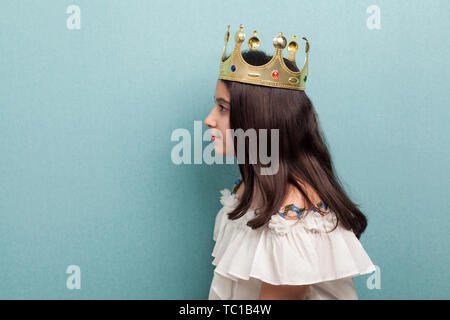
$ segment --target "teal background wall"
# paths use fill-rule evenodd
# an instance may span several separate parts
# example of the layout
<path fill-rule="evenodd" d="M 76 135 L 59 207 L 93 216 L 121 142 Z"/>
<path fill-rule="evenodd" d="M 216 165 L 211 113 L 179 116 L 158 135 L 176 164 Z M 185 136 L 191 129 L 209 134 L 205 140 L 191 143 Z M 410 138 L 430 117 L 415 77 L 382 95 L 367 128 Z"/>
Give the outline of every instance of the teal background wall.
<path fill-rule="evenodd" d="M 449 199 L 450 179 L 449 44 L 449 1 L 240 1 L 55 1 L 0 1 L 0 299 L 206 299 L 213 271 L 211 254 L 214 218 L 220 208 L 219 191 L 232 185 L 239 173 L 236 165 L 174 165 L 169 155 L 175 143 L 169 139 L 175 128 L 186 128 L 193 134 L 194 120 L 203 120 L 211 109 L 226 24 L 231 24 L 232 33 L 243 23 L 248 36 L 256 28 L 262 40 L 262 49 L 272 51 L 272 39 L 280 30 L 287 36 L 307 36 L 311 44 L 307 92 L 315 105 L 339 175 L 352 198 L 368 216 L 370 226 L 360 239 L 373 261 L 381 269 L 381 289 L 369 290 L 366 285 L 367 274 L 356 279 L 360 299 L 412 299 L 449 298 Z M 66 289 L 66 267 L 73 264 L 81 267 L 81 290 Z M 73 3 L 81 8 L 81 30 L 68 30 L 66 8 Z M 381 10 L 381 30 L 369 30 L 366 25 L 368 5 L 377 4 Z"/>

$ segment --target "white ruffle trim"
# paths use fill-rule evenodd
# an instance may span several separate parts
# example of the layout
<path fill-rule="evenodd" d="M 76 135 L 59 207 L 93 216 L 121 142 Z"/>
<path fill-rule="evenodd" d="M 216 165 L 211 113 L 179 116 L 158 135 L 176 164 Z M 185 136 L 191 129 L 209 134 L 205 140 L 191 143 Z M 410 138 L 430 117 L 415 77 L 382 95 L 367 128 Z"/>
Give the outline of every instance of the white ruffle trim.
<path fill-rule="evenodd" d="M 251 229 L 246 223 L 253 218 L 255 214 L 254 210 L 250 210 L 242 217 L 236 220 L 229 220 L 227 214 L 238 204 L 238 198 L 227 189 L 223 189 L 220 201 L 223 205 L 216 218 L 213 238 L 216 242 L 212 254 L 215 274 L 236 281 L 240 279 L 248 280 L 252 277 L 271 284 L 304 285 L 346 278 L 368 273 L 375 271 L 375 267 L 359 241 L 352 231 L 346 229 L 339 225 L 335 230 L 328 232 L 334 228 L 336 220 L 335 214 L 331 211 L 323 216 L 313 210 L 307 211 L 299 220 L 287 220 L 277 215 L 273 216 L 267 225 L 257 229 Z M 230 296 L 230 292 L 220 292 L 232 286 L 212 286 L 218 296 L 225 297 Z M 227 281 L 222 278 L 214 281 Z"/>
<path fill-rule="evenodd" d="M 270 219 L 268 227 L 276 233 L 282 235 L 295 231 L 299 227 L 311 232 L 325 232 L 333 230 L 337 222 L 335 214 L 331 211 L 323 216 L 316 211 L 310 210 L 304 213 L 300 219 L 292 220 L 287 220 L 283 218 L 277 214 L 272 216 L 272 218 Z"/>

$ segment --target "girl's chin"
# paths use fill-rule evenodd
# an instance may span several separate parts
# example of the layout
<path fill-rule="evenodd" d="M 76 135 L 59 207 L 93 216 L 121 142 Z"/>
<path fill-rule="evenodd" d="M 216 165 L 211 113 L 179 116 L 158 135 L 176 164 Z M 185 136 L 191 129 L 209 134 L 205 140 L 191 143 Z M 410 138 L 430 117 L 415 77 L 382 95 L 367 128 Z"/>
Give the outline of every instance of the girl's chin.
<path fill-rule="evenodd" d="M 233 150 L 226 150 L 226 149 L 222 140 L 216 138 L 216 139 L 214 142 L 214 147 L 215 153 L 224 156 L 229 156 L 234 154 Z"/>
<path fill-rule="evenodd" d="M 224 153 L 222 149 L 220 148 L 215 148 L 215 152 L 216 154 L 224 156 Z"/>
<path fill-rule="evenodd" d="M 225 150 L 221 147 L 218 147 L 216 144 L 215 149 L 215 153 L 222 156 L 226 156 L 226 154 Z"/>

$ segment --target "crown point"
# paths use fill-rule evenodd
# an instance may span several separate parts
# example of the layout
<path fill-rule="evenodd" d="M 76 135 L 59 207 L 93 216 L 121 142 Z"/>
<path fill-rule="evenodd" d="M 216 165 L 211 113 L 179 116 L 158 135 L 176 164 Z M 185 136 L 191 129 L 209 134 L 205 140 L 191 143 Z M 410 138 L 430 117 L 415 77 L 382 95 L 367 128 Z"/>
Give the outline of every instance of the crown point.
<path fill-rule="evenodd" d="M 283 36 L 281 32 L 279 32 L 277 36 L 274 38 L 273 43 L 274 47 L 277 49 L 284 49 L 286 47 L 287 41 L 285 37 Z"/>
<path fill-rule="evenodd" d="M 225 34 L 225 39 L 224 37 L 226 43 L 227 41 L 228 43 L 230 32 L 229 34 L 230 25 L 228 25 L 227 30 L 227 32 Z"/>
<path fill-rule="evenodd" d="M 293 34 L 292 39 L 288 44 L 288 49 L 289 55 L 288 60 L 295 62 L 295 56 L 298 50 L 298 44 L 296 40 L 296 36 L 294 35 Z"/>
<path fill-rule="evenodd" d="M 241 23 L 240 28 L 236 33 L 235 36 L 235 42 L 240 43 L 242 43 L 245 39 L 245 34 L 243 30 L 243 26 Z"/>
<path fill-rule="evenodd" d="M 305 52 L 306 53 L 308 53 L 310 48 L 310 45 L 308 39 L 306 37 L 302 37 L 302 39 L 306 41 Z"/>
<path fill-rule="evenodd" d="M 288 51 L 294 55 L 295 55 L 295 54 L 298 50 L 298 44 L 295 39 L 296 39 L 296 37 L 294 34 L 292 41 L 289 42 L 288 47 Z"/>
<path fill-rule="evenodd" d="M 248 41 L 248 45 L 251 50 L 255 50 L 255 49 L 259 48 L 260 44 L 260 41 L 256 35 L 257 35 L 257 31 L 256 30 L 252 33 L 254 34 Z"/>

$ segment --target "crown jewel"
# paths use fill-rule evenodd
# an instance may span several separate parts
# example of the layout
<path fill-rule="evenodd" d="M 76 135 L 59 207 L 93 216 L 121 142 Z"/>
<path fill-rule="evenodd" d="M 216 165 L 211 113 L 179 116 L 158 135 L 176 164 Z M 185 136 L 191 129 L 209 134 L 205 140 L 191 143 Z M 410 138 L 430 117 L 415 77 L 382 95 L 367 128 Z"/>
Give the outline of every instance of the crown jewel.
<path fill-rule="evenodd" d="M 271 60 L 265 64 L 260 66 L 255 66 L 248 63 L 244 60 L 241 54 L 241 46 L 245 39 L 245 34 L 243 30 L 243 25 L 240 25 L 240 29 L 235 33 L 235 47 L 230 57 L 226 60 L 226 49 L 230 34 L 230 25 L 229 24 L 225 37 L 225 42 L 220 67 L 219 79 L 241 82 L 259 85 L 290 89 L 295 90 L 304 90 L 308 72 L 308 54 L 310 46 L 308 41 L 305 37 L 301 38 L 306 41 L 305 52 L 305 61 L 302 69 L 298 72 L 290 70 L 286 65 L 283 59 L 283 50 L 286 46 L 289 54 L 288 59 L 296 66 L 295 56 L 298 50 L 298 45 L 295 34 L 287 45 L 286 39 L 280 31 L 274 39 L 273 44 L 275 48 L 275 52 Z M 252 37 L 248 41 L 249 50 L 257 50 L 260 45 L 260 41 L 255 30 Z"/>

